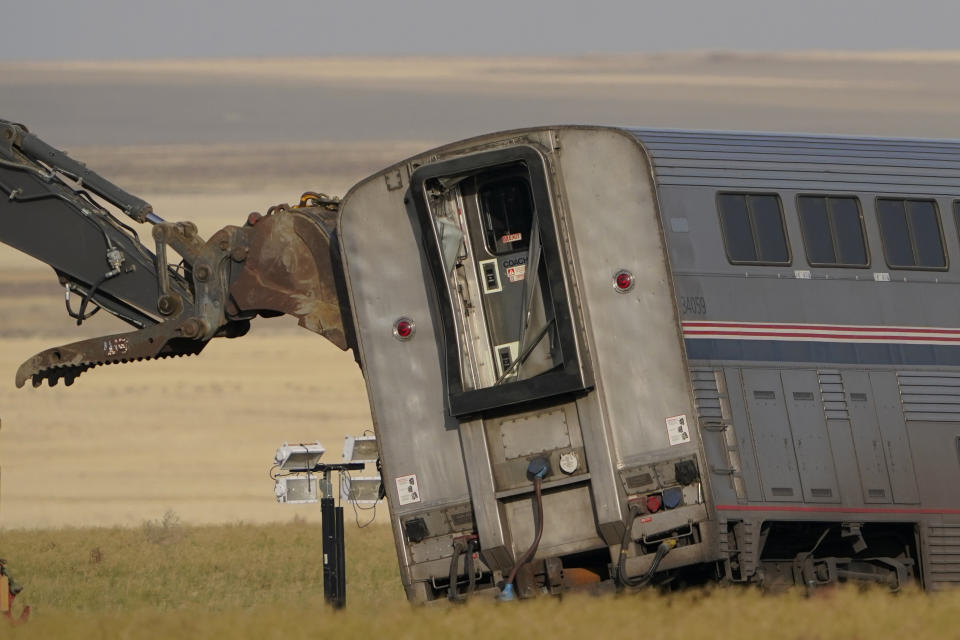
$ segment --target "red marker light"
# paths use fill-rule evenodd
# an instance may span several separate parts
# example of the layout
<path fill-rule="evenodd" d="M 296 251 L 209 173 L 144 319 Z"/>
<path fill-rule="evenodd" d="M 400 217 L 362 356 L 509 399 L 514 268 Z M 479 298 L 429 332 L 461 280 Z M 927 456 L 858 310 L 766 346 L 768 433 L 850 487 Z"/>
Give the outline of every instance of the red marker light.
<path fill-rule="evenodd" d="M 646 507 L 650 513 L 654 513 L 658 512 L 661 508 L 662 504 L 661 499 L 659 495 L 649 495 L 646 499 Z"/>
<path fill-rule="evenodd" d="M 634 285 L 634 276 L 629 271 L 621 270 L 614 275 L 614 286 L 615 290 L 621 293 L 625 293 L 632 289 Z"/>
<path fill-rule="evenodd" d="M 394 325 L 393 332 L 396 338 L 403 341 L 408 340 L 415 334 L 415 324 L 411 319 L 403 317 L 397 320 Z"/>

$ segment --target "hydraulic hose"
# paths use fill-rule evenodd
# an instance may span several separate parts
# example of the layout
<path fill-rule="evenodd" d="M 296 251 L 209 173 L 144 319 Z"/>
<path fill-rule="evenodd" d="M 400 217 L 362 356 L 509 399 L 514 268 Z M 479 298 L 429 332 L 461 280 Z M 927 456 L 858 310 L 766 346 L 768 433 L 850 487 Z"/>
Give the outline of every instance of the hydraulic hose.
<path fill-rule="evenodd" d="M 630 503 L 629 508 L 629 512 L 625 523 L 625 527 L 621 542 L 616 575 L 618 580 L 622 584 L 626 584 L 629 579 L 626 575 L 625 570 L 625 564 L 629 545 L 632 540 L 632 529 L 634 521 L 641 514 L 641 507 L 637 504 Z"/>
<path fill-rule="evenodd" d="M 102 284 L 109 278 L 119 274 L 119 270 L 115 269 L 102 275 L 84 295 L 81 302 L 80 307 L 75 317 L 77 321 L 77 326 L 81 326 L 82 322 L 92 316 L 99 308 L 96 309 L 87 316 L 86 311 L 87 307 L 92 298 L 97 292 Z"/>
<path fill-rule="evenodd" d="M 675 538 L 670 538 L 662 541 L 658 547 L 651 564 L 647 571 L 642 576 L 629 577 L 626 573 L 626 562 L 629 545 L 632 540 L 632 527 L 636 517 L 642 513 L 640 505 L 631 505 L 622 539 L 616 575 L 619 582 L 622 586 L 634 588 L 647 585 L 653 577 L 664 557 L 676 546 L 677 542 Z"/>
<path fill-rule="evenodd" d="M 542 492 L 542 478 L 539 474 L 534 477 L 534 482 L 536 509 L 536 527 L 534 541 L 524 554 L 522 554 L 512 569 L 504 586 L 512 586 L 520 567 L 530 561 L 537 551 L 543 532 L 543 515 Z"/>
<path fill-rule="evenodd" d="M 448 599 L 454 602 L 465 602 L 470 594 L 475 590 L 476 580 L 474 561 L 474 555 L 476 544 L 476 540 L 469 540 L 465 542 L 462 540 L 456 540 L 453 545 L 454 549 L 449 571 L 449 576 Z M 459 557 L 464 554 L 466 554 L 464 565 L 465 572 L 468 577 L 468 585 L 465 593 L 461 596 L 458 592 L 457 584 L 459 575 L 458 571 Z"/>
<path fill-rule="evenodd" d="M 514 581 L 518 572 L 521 567 L 532 560 L 539 546 L 543 532 L 543 519 L 544 515 L 542 497 L 542 481 L 550 472 L 549 460 L 544 457 L 537 457 L 530 461 L 527 470 L 528 476 L 533 478 L 536 510 L 534 539 L 530 547 L 518 558 L 510 572 L 507 579 L 503 584 L 501 594 L 497 597 L 501 600 L 508 601 L 514 599 Z"/>
<path fill-rule="evenodd" d="M 467 555 L 465 563 L 465 571 L 468 576 L 468 584 L 464 599 L 465 600 L 475 590 L 476 582 L 476 575 L 474 563 L 474 556 L 476 549 L 476 540 L 472 540 L 468 542 L 467 549 Z"/>
<path fill-rule="evenodd" d="M 448 594 L 449 601 L 459 602 L 464 600 L 458 594 L 457 587 L 458 575 L 458 564 L 460 556 L 466 551 L 467 545 L 462 541 L 458 540 L 453 543 L 453 553 L 451 560 L 449 571 Z"/>

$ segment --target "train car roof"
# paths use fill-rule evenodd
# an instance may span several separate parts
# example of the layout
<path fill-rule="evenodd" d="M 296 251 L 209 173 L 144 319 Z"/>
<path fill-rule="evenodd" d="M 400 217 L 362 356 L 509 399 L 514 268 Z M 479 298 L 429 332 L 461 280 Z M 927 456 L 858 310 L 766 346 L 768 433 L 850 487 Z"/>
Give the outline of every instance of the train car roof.
<path fill-rule="evenodd" d="M 652 160 L 655 178 L 659 186 L 678 185 L 747 189 L 871 192 L 878 193 L 906 193 L 922 195 L 955 195 L 960 193 L 960 140 L 941 140 L 777 133 L 626 129 L 646 148 Z"/>

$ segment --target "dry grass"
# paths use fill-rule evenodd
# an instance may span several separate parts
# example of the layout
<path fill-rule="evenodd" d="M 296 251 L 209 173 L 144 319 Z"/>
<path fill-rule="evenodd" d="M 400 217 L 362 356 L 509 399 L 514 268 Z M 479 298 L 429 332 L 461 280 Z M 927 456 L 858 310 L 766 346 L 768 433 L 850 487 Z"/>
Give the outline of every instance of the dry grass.
<path fill-rule="evenodd" d="M 139 528 L 80 528 L 4 531 L 0 545 L 10 571 L 26 588 L 18 603 L 29 604 L 40 619 L 52 614 L 127 613 L 145 607 L 161 613 L 180 610 L 238 610 L 262 603 L 307 602 L 322 595 L 321 527 L 298 518 L 284 524 L 262 525 L 242 524 L 190 527 L 179 522 L 177 514 L 169 512 L 161 518 L 143 523 Z M 347 541 L 351 600 L 362 606 L 403 601 L 390 529 L 382 524 L 360 529 L 350 524 Z"/>
<path fill-rule="evenodd" d="M 371 424 L 362 377 L 350 354 L 341 352 L 318 336 L 299 330 L 212 342 L 201 356 L 105 367 L 84 374 L 71 388 L 16 389 L 11 382 L 0 385 L 3 426 L 0 436 L 3 481 L 0 523 L 4 527 L 43 527 L 69 525 L 134 525 L 172 508 L 189 523 L 286 520 L 295 513 L 316 521 L 319 509 L 274 503 L 272 482 L 267 476 L 274 450 L 283 442 L 323 442 L 331 459 L 338 460 L 344 434 L 359 434 Z M 59 343 L 61 338 L 0 339 L 0 368 L 12 375 L 18 363 L 41 349 Z"/>
<path fill-rule="evenodd" d="M 406 604 L 399 583 L 389 526 L 347 527 L 348 609 L 336 613 L 323 604 L 319 526 L 298 521 L 280 525 L 233 525 L 210 527 L 192 527 L 171 523 L 168 516 L 168 529 L 178 530 L 174 538 L 155 539 L 149 528 L 110 528 L 6 531 L 1 544 L 11 571 L 26 587 L 19 602 L 32 604 L 33 620 L 13 630 L 0 625 L 0 638 L 107 638 L 212 637 L 259 638 L 422 638 L 516 637 L 524 634 L 553 638 L 633 638 L 656 639 L 765 637 L 791 639 L 959 638 L 960 592 L 929 594 L 914 592 L 893 595 L 881 590 L 849 588 L 822 591 L 809 598 L 798 592 L 777 596 L 763 595 L 752 589 L 726 588 L 661 595 L 651 592 L 613 597 L 570 596 L 504 604 L 479 599 L 465 606 L 415 607 Z"/>

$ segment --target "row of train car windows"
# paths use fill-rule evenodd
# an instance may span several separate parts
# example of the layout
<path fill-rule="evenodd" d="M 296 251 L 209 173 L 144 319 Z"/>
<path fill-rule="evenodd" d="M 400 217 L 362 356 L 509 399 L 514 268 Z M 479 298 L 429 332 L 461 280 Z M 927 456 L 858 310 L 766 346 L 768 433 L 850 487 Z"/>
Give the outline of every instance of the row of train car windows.
<path fill-rule="evenodd" d="M 797 208 L 807 261 L 813 267 L 869 268 L 870 256 L 859 198 L 847 196 L 797 196 Z M 792 261 L 780 196 L 773 194 L 723 193 L 718 195 L 718 206 L 726 251 L 730 262 L 737 264 L 790 265 Z M 890 268 L 905 269 L 944 270 L 948 267 L 937 203 L 929 199 L 877 198 L 875 204 L 886 263 Z M 954 214 L 960 231 L 960 200 L 954 203 Z"/>

